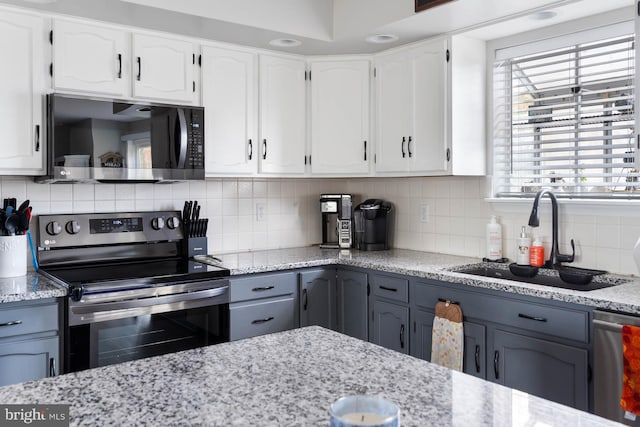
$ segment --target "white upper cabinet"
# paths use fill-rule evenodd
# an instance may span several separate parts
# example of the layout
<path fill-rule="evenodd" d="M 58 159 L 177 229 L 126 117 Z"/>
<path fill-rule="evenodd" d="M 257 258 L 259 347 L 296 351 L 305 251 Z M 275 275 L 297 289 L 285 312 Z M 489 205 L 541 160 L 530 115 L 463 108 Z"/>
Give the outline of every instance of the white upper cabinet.
<path fill-rule="evenodd" d="M 195 57 L 198 47 L 188 40 L 153 34 L 132 33 L 118 27 L 83 21 L 55 19 L 53 34 L 53 86 L 56 91 L 103 95 L 125 98 L 134 98 L 157 101 L 194 104 L 199 98 L 196 92 L 195 75 Z"/>
<path fill-rule="evenodd" d="M 255 174 L 257 170 L 258 147 L 257 136 L 257 55 L 251 52 L 208 46 L 202 46 L 202 100 L 205 111 L 205 168 L 207 176 L 218 175 L 234 175 Z"/>
<path fill-rule="evenodd" d="M 53 56 L 54 66 L 53 85 L 56 90 L 65 90 L 110 95 L 121 97 L 126 97 L 129 91 L 130 61 L 130 38 L 129 33 L 116 29 L 72 21 L 55 20 L 53 25 L 54 43 Z"/>
<path fill-rule="evenodd" d="M 413 89 L 411 60 L 407 52 L 403 52 L 380 56 L 376 62 L 376 151 L 375 168 L 376 172 L 405 172 L 409 169 L 408 154 L 408 143 L 411 133 Z"/>
<path fill-rule="evenodd" d="M 485 171 L 485 80 L 485 49 L 484 42 L 460 36 L 453 36 L 448 38 L 426 41 L 414 47 L 378 55 L 376 59 L 376 171 L 382 174 L 417 175 L 483 175 Z"/>
<path fill-rule="evenodd" d="M 39 175 L 45 172 L 45 148 L 43 130 L 43 99 L 46 92 L 45 79 L 47 71 L 47 37 L 49 30 L 44 18 L 2 10 L 0 14 L 0 55 L 3 59 L 0 69 L 0 125 L 2 129 L 0 165 L 0 172 L 12 175 Z"/>
<path fill-rule="evenodd" d="M 306 88 L 305 81 L 306 64 L 304 59 L 264 54 L 259 56 L 260 112 L 259 166 L 259 173 L 284 175 L 295 174 L 304 174 L 305 170 L 306 99 L 305 92 Z"/>
<path fill-rule="evenodd" d="M 311 173 L 316 174 L 347 175 L 365 174 L 369 172 L 370 142 L 369 133 L 370 119 L 370 61 L 365 59 L 341 59 L 339 60 L 312 60 L 311 65 Z"/>
<path fill-rule="evenodd" d="M 196 92 L 194 76 L 196 46 L 188 41 L 154 35 L 133 34 L 132 47 L 132 55 L 133 97 L 165 101 L 178 101 L 192 103 L 196 97 Z"/>

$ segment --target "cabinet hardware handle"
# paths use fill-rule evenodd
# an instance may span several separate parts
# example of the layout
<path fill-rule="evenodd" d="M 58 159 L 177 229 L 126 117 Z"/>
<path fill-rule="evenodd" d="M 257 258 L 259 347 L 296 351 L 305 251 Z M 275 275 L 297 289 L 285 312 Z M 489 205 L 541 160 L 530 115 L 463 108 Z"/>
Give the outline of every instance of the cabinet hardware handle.
<path fill-rule="evenodd" d="M 402 157 L 405 158 L 406 156 L 405 149 L 405 145 L 406 139 L 404 136 L 402 139 L 401 147 Z"/>
<path fill-rule="evenodd" d="M 267 286 L 265 287 L 257 287 L 252 289 L 252 291 L 256 292 L 267 291 L 275 288 L 273 287 L 275 286 Z"/>
<path fill-rule="evenodd" d="M 410 136 L 408 137 L 407 148 L 408 154 L 410 158 L 412 157 L 412 153 L 411 148 L 412 137 Z"/>
<path fill-rule="evenodd" d="M 364 161 L 367 161 L 367 142 L 365 139 L 364 144 Z"/>
<path fill-rule="evenodd" d="M 520 313 L 519 312 L 518 317 L 530 320 L 532 320 L 540 322 L 547 322 L 547 319 L 542 317 L 532 316 L 531 316 L 524 314 Z"/>
<path fill-rule="evenodd" d="M 494 354 L 494 369 L 495 379 L 499 379 L 499 351 L 496 350 Z"/>
<path fill-rule="evenodd" d="M 447 148 L 446 153 L 446 160 L 449 161 L 451 160 L 451 153 L 450 148 Z"/>
<path fill-rule="evenodd" d="M 251 160 L 252 160 L 253 149 L 252 140 L 253 139 L 249 139 L 248 142 L 249 148 L 249 152 L 248 159 Z"/>
<path fill-rule="evenodd" d="M 404 340 L 405 324 L 401 324 L 400 331 L 400 346 L 403 350 L 405 346 Z"/>
<path fill-rule="evenodd" d="M 118 56 L 118 62 L 119 66 L 117 74 L 117 78 L 121 79 L 122 77 L 122 54 L 119 53 Z"/>
<path fill-rule="evenodd" d="M 8 326 L 12 326 L 22 324 L 22 321 L 20 320 L 14 320 L 16 321 L 11 321 L 3 323 L 0 323 L 0 327 Z"/>
<path fill-rule="evenodd" d="M 438 298 L 438 301 L 441 302 L 442 302 L 459 305 L 460 303 L 458 301 L 454 301 L 441 298 Z"/>
<path fill-rule="evenodd" d="M 39 152 L 40 148 L 40 125 L 35 125 L 35 151 L 38 152 Z"/>
<path fill-rule="evenodd" d="M 52 377 L 56 376 L 55 358 L 51 357 L 49 363 L 49 376 Z"/>
<path fill-rule="evenodd" d="M 308 294 L 307 289 L 304 289 L 303 292 L 303 310 L 305 310 L 306 312 L 308 305 Z"/>
<path fill-rule="evenodd" d="M 384 286 L 383 286 L 378 287 L 382 290 L 390 291 L 395 292 L 397 292 L 397 289 Z"/>
<path fill-rule="evenodd" d="M 138 73 L 136 77 L 137 81 L 140 81 L 141 79 L 141 57 L 137 57 Z"/>
<path fill-rule="evenodd" d="M 480 373 L 480 346 L 478 345 L 476 345 L 475 350 L 475 360 L 476 372 L 479 373 Z"/>
<path fill-rule="evenodd" d="M 265 160 L 267 156 L 267 139 L 263 139 L 263 160 Z"/>
<path fill-rule="evenodd" d="M 262 324 L 270 321 L 274 319 L 274 317 L 269 317 L 267 318 L 254 320 L 250 323 L 255 324 Z"/>

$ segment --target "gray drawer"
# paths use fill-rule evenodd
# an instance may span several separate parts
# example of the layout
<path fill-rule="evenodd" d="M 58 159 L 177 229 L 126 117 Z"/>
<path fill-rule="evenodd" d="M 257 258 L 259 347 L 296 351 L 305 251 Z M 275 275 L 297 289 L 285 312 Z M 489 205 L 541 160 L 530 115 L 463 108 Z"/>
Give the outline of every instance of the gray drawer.
<path fill-rule="evenodd" d="M 438 300 L 449 300 L 460 304 L 465 318 L 470 317 L 553 336 L 589 343 L 589 312 L 541 303 L 506 298 L 475 291 L 466 291 L 432 284 L 416 282 L 412 284 L 411 292 L 413 304 L 433 310 Z"/>
<path fill-rule="evenodd" d="M 296 306 L 293 298 L 285 298 L 283 299 L 261 300 L 256 301 L 232 304 L 230 306 L 230 340 L 232 341 L 260 335 L 289 330 L 295 328 L 295 312 Z"/>
<path fill-rule="evenodd" d="M 382 274 L 370 274 L 370 283 L 373 295 L 401 302 L 408 303 L 408 295 L 409 283 L 408 279 Z"/>
<path fill-rule="evenodd" d="M 237 278 L 231 278 L 230 283 L 230 302 L 236 302 L 294 294 L 297 290 L 297 273 L 293 272 L 286 272 L 288 273 L 258 274 Z"/>
<path fill-rule="evenodd" d="M 0 338 L 8 337 L 25 334 L 38 333 L 48 331 L 58 331 L 58 307 L 57 303 L 39 304 L 35 303 L 30 305 L 21 304 L 17 305 L 9 304 L 4 304 L 0 305 Z"/>

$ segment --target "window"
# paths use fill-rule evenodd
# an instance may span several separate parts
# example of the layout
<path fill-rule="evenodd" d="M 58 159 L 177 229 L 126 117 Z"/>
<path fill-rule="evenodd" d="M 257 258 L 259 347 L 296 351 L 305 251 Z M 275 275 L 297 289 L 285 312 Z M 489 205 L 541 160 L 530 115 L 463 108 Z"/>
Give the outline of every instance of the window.
<path fill-rule="evenodd" d="M 496 51 L 496 60 L 493 71 L 494 85 L 494 194 L 498 197 L 530 197 L 542 188 L 551 188 L 558 197 L 593 198 L 640 198 L 639 172 L 635 168 L 634 86 L 635 80 L 635 57 L 633 31 L 604 38 L 573 36 L 538 43 L 536 48 L 524 46 Z"/>

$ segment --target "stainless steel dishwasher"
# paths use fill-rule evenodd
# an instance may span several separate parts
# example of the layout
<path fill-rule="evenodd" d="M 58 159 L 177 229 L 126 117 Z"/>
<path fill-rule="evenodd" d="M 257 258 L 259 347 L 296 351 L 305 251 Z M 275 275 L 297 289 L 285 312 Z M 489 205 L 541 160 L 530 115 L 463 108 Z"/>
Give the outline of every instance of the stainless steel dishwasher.
<path fill-rule="evenodd" d="M 623 366 L 622 337 L 622 325 L 640 326 L 640 317 L 623 314 L 594 310 L 593 314 L 594 334 L 594 414 L 632 426 L 640 426 L 640 415 L 635 422 L 624 418 L 624 412 L 619 404 L 622 390 Z"/>

